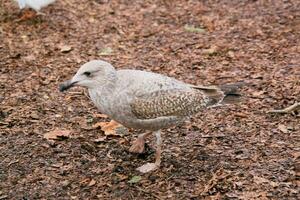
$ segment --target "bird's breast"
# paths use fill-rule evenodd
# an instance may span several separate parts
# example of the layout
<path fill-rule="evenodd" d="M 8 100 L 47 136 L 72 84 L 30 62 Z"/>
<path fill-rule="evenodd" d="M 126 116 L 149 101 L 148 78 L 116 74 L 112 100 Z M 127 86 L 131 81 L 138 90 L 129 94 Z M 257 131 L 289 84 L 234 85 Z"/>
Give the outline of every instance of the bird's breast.
<path fill-rule="evenodd" d="M 127 118 L 130 117 L 130 109 L 129 100 L 126 95 L 122 93 L 110 92 L 102 91 L 90 90 L 89 93 L 91 99 L 94 104 L 99 110 L 100 112 L 109 116 L 110 118 L 121 122 L 122 121 L 127 121 Z"/>
<path fill-rule="evenodd" d="M 100 91 L 94 90 L 89 90 L 89 95 L 91 99 L 94 104 L 99 110 L 100 112 L 104 114 L 109 115 L 110 109 L 108 108 L 112 107 L 109 105 L 109 101 L 107 96 Z"/>

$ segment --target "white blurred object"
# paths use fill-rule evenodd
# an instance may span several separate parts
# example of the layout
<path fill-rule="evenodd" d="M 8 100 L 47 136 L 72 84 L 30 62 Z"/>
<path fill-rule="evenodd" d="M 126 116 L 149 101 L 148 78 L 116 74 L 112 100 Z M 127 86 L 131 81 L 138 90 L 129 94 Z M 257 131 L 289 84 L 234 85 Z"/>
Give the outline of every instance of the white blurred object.
<path fill-rule="evenodd" d="M 20 9 L 29 8 L 31 8 L 38 12 L 40 11 L 40 9 L 56 1 L 54 0 L 15 0 L 18 2 Z"/>

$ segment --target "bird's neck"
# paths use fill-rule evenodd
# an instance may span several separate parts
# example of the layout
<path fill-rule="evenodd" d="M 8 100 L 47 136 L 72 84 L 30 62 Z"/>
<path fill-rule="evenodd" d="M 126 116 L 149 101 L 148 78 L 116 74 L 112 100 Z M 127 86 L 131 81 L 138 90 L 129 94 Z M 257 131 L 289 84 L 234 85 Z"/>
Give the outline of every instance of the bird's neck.
<path fill-rule="evenodd" d="M 89 90 L 89 94 L 93 102 L 100 111 L 100 112 L 109 116 L 111 115 L 112 111 L 112 105 L 111 105 L 114 94 L 115 96 L 116 80 L 112 80 L 114 81 L 108 81 L 104 84 L 96 88 L 90 88 Z"/>
<path fill-rule="evenodd" d="M 114 93 L 116 86 L 117 78 L 116 73 L 113 72 L 106 75 L 105 79 L 101 79 L 97 82 L 99 83 L 95 85 L 96 86 L 91 88 L 88 90 L 95 92 L 104 96 L 109 96 Z"/>

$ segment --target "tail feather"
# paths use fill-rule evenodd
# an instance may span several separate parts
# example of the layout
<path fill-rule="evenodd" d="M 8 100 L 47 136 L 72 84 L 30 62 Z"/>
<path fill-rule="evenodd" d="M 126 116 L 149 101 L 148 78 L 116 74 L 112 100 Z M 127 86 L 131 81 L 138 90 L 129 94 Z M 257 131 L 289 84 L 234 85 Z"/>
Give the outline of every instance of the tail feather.
<path fill-rule="evenodd" d="M 241 98 L 241 94 L 239 94 L 239 90 L 244 84 L 243 82 L 239 82 L 234 84 L 229 84 L 217 86 L 191 86 L 194 88 L 202 91 L 205 95 L 209 97 L 209 101 L 207 106 L 217 105 L 222 104 L 232 104 L 240 102 Z"/>

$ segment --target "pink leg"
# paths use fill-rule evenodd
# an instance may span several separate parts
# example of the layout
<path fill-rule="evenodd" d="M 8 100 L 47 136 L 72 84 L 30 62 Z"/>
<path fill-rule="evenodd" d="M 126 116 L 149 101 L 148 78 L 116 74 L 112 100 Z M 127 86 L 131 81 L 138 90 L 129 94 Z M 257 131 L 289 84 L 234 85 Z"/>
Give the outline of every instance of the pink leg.
<path fill-rule="evenodd" d="M 132 153 L 143 153 L 145 144 L 145 138 L 152 133 L 150 132 L 146 133 L 145 133 L 138 136 L 138 137 L 133 143 L 129 150 Z"/>
<path fill-rule="evenodd" d="M 161 161 L 161 143 L 162 145 L 161 133 L 160 131 L 156 131 L 155 133 L 156 137 L 156 146 L 157 144 L 155 159 L 155 163 L 146 163 L 145 165 L 141 165 L 143 166 L 137 168 L 137 170 L 143 173 L 145 173 L 156 170 L 158 168 L 159 168 Z"/>
<path fill-rule="evenodd" d="M 156 147 L 157 145 L 156 150 L 155 161 L 155 165 L 159 166 L 161 162 L 161 148 L 162 142 L 161 133 L 162 132 L 159 131 L 155 132 L 156 140 Z"/>

